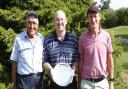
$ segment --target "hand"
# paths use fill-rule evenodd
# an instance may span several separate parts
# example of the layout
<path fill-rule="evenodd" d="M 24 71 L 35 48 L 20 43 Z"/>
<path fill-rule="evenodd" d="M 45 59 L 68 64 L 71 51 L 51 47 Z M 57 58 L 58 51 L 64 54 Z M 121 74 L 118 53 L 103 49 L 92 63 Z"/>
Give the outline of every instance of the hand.
<path fill-rule="evenodd" d="M 12 89 L 16 89 L 16 83 L 13 83 L 12 85 Z"/>
<path fill-rule="evenodd" d="M 109 89 L 114 89 L 114 86 L 113 81 L 110 81 L 109 84 Z"/>
<path fill-rule="evenodd" d="M 73 67 L 72 72 L 72 76 L 75 76 L 75 69 Z"/>
<path fill-rule="evenodd" d="M 53 77 L 54 71 L 54 69 L 52 67 L 50 71 L 51 77 Z"/>

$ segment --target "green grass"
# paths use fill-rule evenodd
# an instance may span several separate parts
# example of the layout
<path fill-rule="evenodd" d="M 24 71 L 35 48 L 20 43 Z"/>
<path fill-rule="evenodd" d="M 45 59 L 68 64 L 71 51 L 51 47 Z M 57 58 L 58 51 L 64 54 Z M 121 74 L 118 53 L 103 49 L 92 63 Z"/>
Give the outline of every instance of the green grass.
<path fill-rule="evenodd" d="M 128 26 L 120 26 L 112 28 L 108 29 L 104 29 L 111 34 L 112 35 L 113 35 L 117 37 L 121 37 L 128 38 Z"/>
<path fill-rule="evenodd" d="M 115 35 L 122 34 L 128 34 L 128 26 L 117 26 L 119 27 L 109 28 L 111 29 L 107 29 L 105 30 L 111 33 L 114 33 Z"/>

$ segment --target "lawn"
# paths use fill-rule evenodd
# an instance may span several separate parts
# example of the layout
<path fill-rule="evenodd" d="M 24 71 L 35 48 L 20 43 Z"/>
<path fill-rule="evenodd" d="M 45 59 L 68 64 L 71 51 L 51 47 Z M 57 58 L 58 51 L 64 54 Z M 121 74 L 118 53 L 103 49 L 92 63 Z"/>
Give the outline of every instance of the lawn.
<path fill-rule="evenodd" d="M 104 29 L 107 31 L 111 34 L 117 37 L 121 37 L 128 38 L 128 26 L 120 26 L 112 28 L 108 29 Z"/>

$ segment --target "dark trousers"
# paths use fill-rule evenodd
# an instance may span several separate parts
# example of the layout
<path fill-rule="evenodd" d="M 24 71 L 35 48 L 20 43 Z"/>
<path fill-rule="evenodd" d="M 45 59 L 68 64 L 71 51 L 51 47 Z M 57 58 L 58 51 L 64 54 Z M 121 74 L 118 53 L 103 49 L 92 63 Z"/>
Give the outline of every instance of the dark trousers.
<path fill-rule="evenodd" d="M 77 89 L 77 84 L 76 77 L 74 77 L 73 80 L 73 82 L 66 86 L 60 86 L 55 83 L 52 79 L 50 79 L 51 83 L 50 85 L 50 89 Z"/>
<path fill-rule="evenodd" d="M 35 74 L 21 75 L 17 74 L 17 82 L 16 83 L 17 89 L 44 89 L 43 86 L 43 73 L 39 73 Z"/>

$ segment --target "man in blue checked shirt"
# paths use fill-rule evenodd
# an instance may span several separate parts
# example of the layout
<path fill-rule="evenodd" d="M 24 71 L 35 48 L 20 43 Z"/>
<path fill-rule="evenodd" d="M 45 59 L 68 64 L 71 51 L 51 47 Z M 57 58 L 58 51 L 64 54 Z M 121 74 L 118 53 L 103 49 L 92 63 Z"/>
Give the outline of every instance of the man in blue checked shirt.
<path fill-rule="evenodd" d="M 29 11 L 26 16 L 26 31 L 23 32 L 15 36 L 14 46 L 11 55 L 10 59 L 12 60 L 12 73 L 13 89 L 43 89 L 43 73 L 42 75 L 43 70 L 42 66 L 43 58 L 43 45 L 44 37 L 39 33 L 38 32 L 39 22 L 37 14 L 33 11 Z"/>
<path fill-rule="evenodd" d="M 44 44 L 44 65 L 43 63 L 44 68 L 48 70 L 51 74 L 51 78 L 52 76 L 52 71 L 54 71 L 53 68 L 59 63 L 65 63 L 71 66 L 71 68 L 76 69 L 77 69 L 79 57 L 78 52 L 78 39 L 76 35 L 70 32 L 67 32 L 66 29 L 67 21 L 65 13 L 61 10 L 58 10 L 55 14 L 54 20 L 55 28 L 55 32 L 53 33 L 45 39 Z M 73 78 L 75 79 L 71 82 L 73 83 L 71 83 L 66 86 L 60 86 L 55 83 L 52 79 L 50 79 L 51 81 L 51 89 L 77 89 L 77 85 L 76 78 Z"/>

